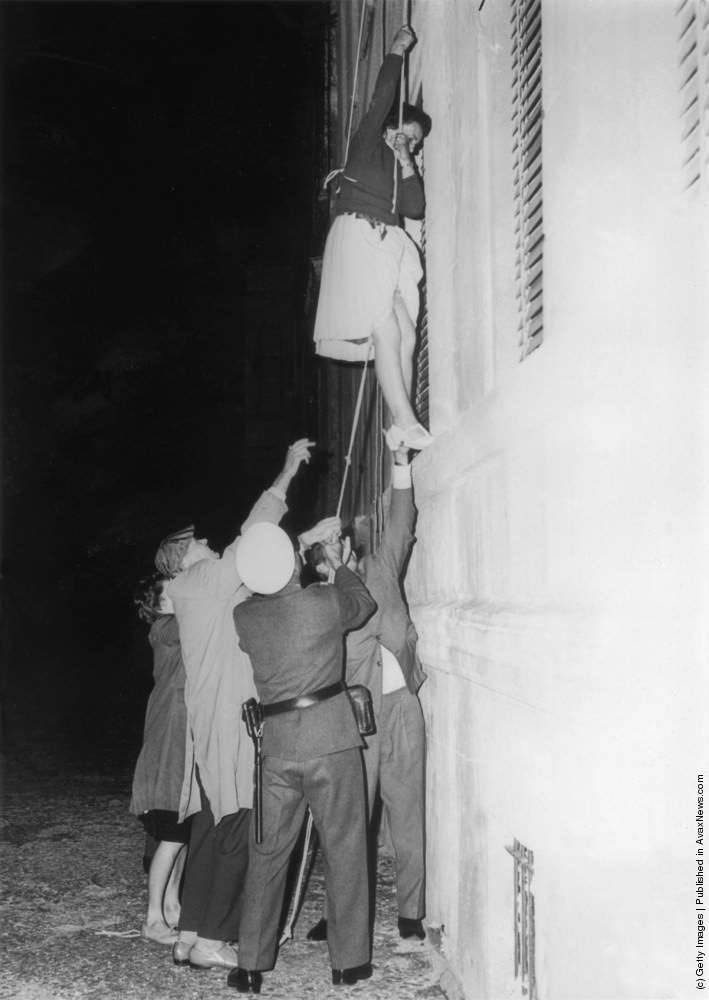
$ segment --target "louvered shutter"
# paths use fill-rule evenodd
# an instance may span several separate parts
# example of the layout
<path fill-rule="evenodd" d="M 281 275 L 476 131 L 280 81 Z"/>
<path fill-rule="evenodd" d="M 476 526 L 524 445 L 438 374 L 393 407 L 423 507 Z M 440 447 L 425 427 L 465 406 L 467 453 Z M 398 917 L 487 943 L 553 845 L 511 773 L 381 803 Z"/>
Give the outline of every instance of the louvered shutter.
<path fill-rule="evenodd" d="M 682 164 L 686 189 L 696 189 L 709 174 L 709 4 L 702 0 L 681 0 L 676 10 L 679 26 L 680 114 L 681 120 Z"/>

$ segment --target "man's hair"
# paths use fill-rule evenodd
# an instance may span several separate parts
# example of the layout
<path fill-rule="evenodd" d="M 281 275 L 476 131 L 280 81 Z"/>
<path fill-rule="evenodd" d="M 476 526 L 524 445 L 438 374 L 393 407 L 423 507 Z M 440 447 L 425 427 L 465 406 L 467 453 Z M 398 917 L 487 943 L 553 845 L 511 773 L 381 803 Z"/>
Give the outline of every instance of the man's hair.
<path fill-rule="evenodd" d="M 321 578 L 321 575 L 316 567 L 323 563 L 327 563 L 327 559 L 325 555 L 325 546 L 323 542 L 316 542 L 304 552 L 305 562 L 308 567 Z M 356 542 L 354 530 L 350 525 L 342 530 L 340 537 L 344 539 L 348 537 L 351 543 L 351 550 L 359 560 L 361 554 L 358 546 L 354 543 Z"/>
<path fill-rule="evenodd" d="M 408 103 L 404 103 L 401 116 L 401 120 L 402 124 L 418 123 L 423 131 L 423 138 L 425 138 L 430 134 L 432 126 L 432 119 L 428 114 L 418 107 Z M 391 128 L 398 128 L 400 119 L 398 106 L 393 106 L 384 123 L 384 129 Z"/>
<path fill-rule="evenodd" d="M 325 548 L 323 542 L 315 542 L 304 552 L 304 559 L 306 566 L 310 568 L 319 577 L 321 576 L 317 567 L 322 563 L 326 563 Z"/>
<path fill-rule="evenodd" d="M 150 625 L 161 615 L 160 602 L 164 588 L 167 582 L 164 576 L 154 574 L 141 580 L 134 593 L 133 602 L 138 608 L 138 616 Z"/>

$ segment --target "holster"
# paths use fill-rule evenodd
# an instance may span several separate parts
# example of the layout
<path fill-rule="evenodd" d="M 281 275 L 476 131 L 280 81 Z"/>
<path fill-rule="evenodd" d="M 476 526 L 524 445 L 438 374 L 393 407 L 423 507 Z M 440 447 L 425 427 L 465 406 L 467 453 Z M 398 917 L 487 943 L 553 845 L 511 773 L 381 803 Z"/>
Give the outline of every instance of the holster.
<path fill-rule="evenodd" d="M 262 706 L 254 697 L 242 704 L 242 719 L 246 726 L 247 732 L 254 742 L 255 754 L 253 780 L 254 792 L 253 801 L 255 842 L 258 844 L 262 843 L 263 823 L 262 798 L 262 747 L 263 717 Z"/>
<path fill-rule="evenodd" d="M 370 736 L 376 733 L 376 726 L 371 695 L 369 689 L 362 685 L 353 685 L 347 687 L 347 693 L 351 703 L 360 735 L 365 736 Z"/>
<path fill-rule="evenodd" d="M 255 698 L 251 698 L 242 704 L 242 719 L 246 726 L 248 735 L 253 739 L 262 735 L 263 721 L 264 718 L 261 704 Z"/>

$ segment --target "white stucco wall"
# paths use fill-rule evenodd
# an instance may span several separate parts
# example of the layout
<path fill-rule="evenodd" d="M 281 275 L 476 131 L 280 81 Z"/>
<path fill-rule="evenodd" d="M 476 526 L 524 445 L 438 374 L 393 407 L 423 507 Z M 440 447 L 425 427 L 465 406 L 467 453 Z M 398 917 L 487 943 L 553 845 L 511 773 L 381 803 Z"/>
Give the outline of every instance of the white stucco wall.
<path fill-rule="evenodd" d="M 435 121 L 426 150 L 427 225 L 432 427 L 438 441 L 415 461 L 419 538 L 407 584 L 429 678 L 422 692 L 429 728 L 429 923 L 444 925 L 444 948 L 468 998 L 520 996 L 512 965 L 512 861 L 504 847 L 517 838 L 534 851 L 538 994 L 547 999 L 683 997 L 695 993 L 694 898 L 695 777 L 708 761 L 702 709 L 706 644 L 707 550 L 707 185 L 690 195 L 681 188 L 675 6 L 672 0 L 555 0 L 543 3 L 544 97 L 545 343 L 521 364 L 517 360 L 509 122 L 509 5 L 463 0 L 421 0 L 413 5 L 425 106 Z"/>

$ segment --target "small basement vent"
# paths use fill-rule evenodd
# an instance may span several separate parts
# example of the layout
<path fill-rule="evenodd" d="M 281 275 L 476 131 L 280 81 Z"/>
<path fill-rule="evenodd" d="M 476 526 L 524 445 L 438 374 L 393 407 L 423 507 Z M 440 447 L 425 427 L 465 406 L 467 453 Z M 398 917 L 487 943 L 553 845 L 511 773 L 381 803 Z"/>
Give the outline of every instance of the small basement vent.
<path fill-rule="evenodd" d="M 533 852 L 515 839 L 512 847 L 505 847 L 514 860 L 513 879 L 514 926 L 514 975 L 520 982 L 522 996 L 536 1000 L 535 951 L 535 917 L 534 896 L 531 890 L 534 859 Z"/>

